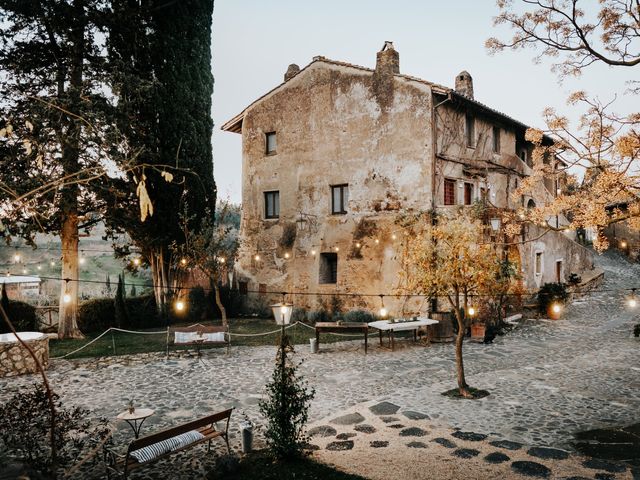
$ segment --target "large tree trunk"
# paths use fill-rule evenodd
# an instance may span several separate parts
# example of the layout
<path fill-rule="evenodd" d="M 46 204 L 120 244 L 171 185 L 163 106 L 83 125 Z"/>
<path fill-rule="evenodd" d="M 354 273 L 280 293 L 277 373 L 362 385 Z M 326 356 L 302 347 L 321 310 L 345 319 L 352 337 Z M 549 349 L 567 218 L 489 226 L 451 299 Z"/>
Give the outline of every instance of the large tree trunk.
<path fill-rule="evenodd" d="M 154 296 L 158 315 L 163 317 L 167 314 L 168 290 L 169 285 L 168 285 L 166 273 L 167 268 L 163 253 L 163 249 L 159 248 L 150 253 L 150 265 L 152 273 Z"/>
<path fill-rule="evenodd" d="M 62 278 L 70 280 L 61 282 L 61 287 L 59 308 L 58 338 L 84 338 L 77 325 L 78 293 L 78 289 L 79 285 L 77 280 L 79 272 L 78 267 L 78 216 L 77 211 L 72 208 L 64 208 L 63 213 L 62 226 L 60 234 L 62 253 Z M 75 193 L 68 193 L 68 200 L 76 200 Z M 66 295 L 71 301 L 65 302 Z"/>
<path fill-rule="evenodd" d="M 78 199 L 79 189 L 76 182 L 62 186 L 60 204 L 61 218 L 62 278 L 66 280 L 61 283 L 58 334 L 59 338 L 84 338 L 77 325 L 78 291 L 78 223 Z M 70 104 L 68 110 L 74 112 L 79 110 L 83 81 L 83 66 L 84 58 L 86 19 L 81 15 L 72 31 L 73 41 L 74 46 L 70 72 L 70 84 L 68 92 Z M 74 175 L 80 171 L 79 153 L 82 128 L 80 120 L 69 115 L 66 120 L 67 127 L 61 136 L 63 140 L 61 163 L 65 176 Z M 75 0 L 74 5 L 77 12 L 82 12 L 83 4 L 81 0 Z M 60 90 L 64 86 L 59 86 L 58 96 L 65 98 L 65 92 Z M 70 296 L 70 301 L 64 302 L 66 295 Z"/>

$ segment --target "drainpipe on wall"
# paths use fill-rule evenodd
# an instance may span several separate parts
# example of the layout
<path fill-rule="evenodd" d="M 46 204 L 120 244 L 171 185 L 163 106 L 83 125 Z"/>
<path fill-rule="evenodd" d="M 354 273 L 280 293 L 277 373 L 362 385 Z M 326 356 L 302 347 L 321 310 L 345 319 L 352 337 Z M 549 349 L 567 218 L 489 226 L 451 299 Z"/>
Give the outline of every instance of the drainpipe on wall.
<path fill-rule="evenodd" d="M 436 109 L 447 102 L 451 101 L 451 92 L 447 92 L 447 98 L 435 105 L 435 97 L 432 90 L 431 92 L 431 97 L 432 105 L 431 114 L 432 136 L 432 167 L 431 176 L 432 174 L 431 183 L 431 197 L 432 201 L 431 206 L 431 210 L 435 209 L 436 201 L 436 173 L 437 151 L 437 122 Z"/>

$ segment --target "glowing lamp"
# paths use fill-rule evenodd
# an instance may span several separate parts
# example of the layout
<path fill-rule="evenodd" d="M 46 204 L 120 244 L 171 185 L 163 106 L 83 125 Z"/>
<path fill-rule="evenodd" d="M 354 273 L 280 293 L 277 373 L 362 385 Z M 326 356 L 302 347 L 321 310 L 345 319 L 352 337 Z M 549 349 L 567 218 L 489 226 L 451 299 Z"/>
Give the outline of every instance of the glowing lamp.
<path fill-rule="evenodd" d="M 71 295 L 69 293 L 65 293 L 63 296 L 63 301 L 66 305 L 67 304 L 71 302 Z"/>
<path fill-rule="evenodd" d="M 224 257 L 219 257 L 219 263 L 224 264 L 226 262 L 226 258 Z"/>
<path fill-rule="evenodd" d="M 392 240 L 396 240 L 397 239 L 397 235 L 396 234 L 392 234 L 392 237 L 391 235 Z"/>
<path fill-rule="evenodd" d="M 180 312 L 184 311 L 186 306 L 184 301 L 182 300 L 178 300 L 177 302 L 176 300 L 175 307 L 176 311 Z"/>
<path fill-rule="evenodd" d="M 469 307 L 468 309 L 468 313 L 470 317 L 473 317 L 476 313 L 476 311 L 474 307 Z"/>
<path fill-rule="evenodd" d="M 315 251 L 317 250 L 311 250 L 311 252 L 310 252 L 312 256 L 315 256 L 317 252 Z"/>
<path fill-rule="evenodd" d="M 50 264 L 51 267 L 55 266 L 55 262 L 53 261 L 51 261 Z"/>
<path fill-rule="evenodd" d="M 285 302 L 272 305 L 271 306 L 276 324 L 281 325 L 287 325 L 290 323 L 293 306 L 292 304 L 286 303 Z"/>
<path fill-rule="evenodd" d="M 15 263 L 19 263 L 21 259 L 21 256 L 19 254 L 15 254 L 13 258 Z"/>
<path fill-rule="evenodd" d="M 187 262 L 186 258 L 181 258 L 180 263 L 180 264 L 184 266 L 185 264 L 186 266 Z"/>
<path fill-rule="evenodd" d="M 260 255 L 256 254 L 254 257 L 255 262 L 256 261 L 260 261 Z"/>
<path fill-rule="evenodd" d="M 138 266 L 140 265 L 140 259 L 138 258 L 134 258 L 133 261 L 133 265 L 137 267 Z"/>
<path fill-rule="evenodd" d="M 387 317 L 388 313 L 387 309 L 384 307 L 382 307 L 379 311 L 379 316 L 383 318 Z"/>
<path fill-rule="evenodd" d="M 628 302 L 629 307 L 634 308 L 637 306 L 637 302 L 636 298 L 633 297 L 629 299 Z"/>
<path fill-rule="evenodd" d="M 335 246 L 337 247 L 334 247 L 334 249 L 337 253 L 339 251 L 339 247 Z"/>
<path fill-rule="evenodd" d="M 620 248 L 624 249 L 627 248 L 627 242 L 623 240 L 623 241 L 620 242 Z"/>
<path fill-rule="evenodd" d="M 360 242 L 356 242 L 355 247 L 357 248 L 361 248 L 361 244 Z"/>
<path fill-rule="evenodd" d="M 85 264 L 85 260 L 86 261 L 84 257 L 80 257 L 79 262 L 81 265 Z"/>
<path fill-rule="evenodd" d="M 290 257 L 290 255 L 287 251 L 284 255 L 284 256 L 285 259 L 289 259 Z"/>
<path fill-rule="evenodd" d="M 376 244 L 379 244 L 379 239 L 376 238 L 375 241 Z"/>

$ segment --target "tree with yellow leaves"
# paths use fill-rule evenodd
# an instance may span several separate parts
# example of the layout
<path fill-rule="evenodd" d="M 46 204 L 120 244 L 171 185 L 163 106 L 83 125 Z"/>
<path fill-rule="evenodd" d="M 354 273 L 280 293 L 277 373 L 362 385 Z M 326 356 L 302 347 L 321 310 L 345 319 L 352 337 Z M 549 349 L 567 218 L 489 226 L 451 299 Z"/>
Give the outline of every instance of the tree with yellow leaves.
<path fill-rule="evenodd" d="M 457 379 L 459 395 L 465 398 L 475 398 L 474 390 L 469 387 L 465 379 L 463 357 L 463 340 L 470 321 L 469 309 L 471 299 L 480 299 L 491 294 L 501 278 L 500 263 L 495 245 L 485 241 L 482 223 L 461 211 L 452 217 L 439 216 L 437 224 L 426 231 L 419 233 L 411 240 L 408 247 L 404 272 L 407 290 L 424 294 L 433 297 L 444 297 L 452 309 L 457 322 L 458 329 L 455 344 Z"/>

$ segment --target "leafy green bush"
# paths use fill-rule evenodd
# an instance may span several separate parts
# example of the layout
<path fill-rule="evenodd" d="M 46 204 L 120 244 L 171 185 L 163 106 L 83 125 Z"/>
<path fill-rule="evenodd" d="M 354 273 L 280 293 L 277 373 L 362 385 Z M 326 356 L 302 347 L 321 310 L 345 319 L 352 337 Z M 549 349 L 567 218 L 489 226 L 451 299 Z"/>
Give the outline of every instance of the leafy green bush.
<path fill-rule="evenodd" d="M 80 304 L 78 311 L 78 326 L 83 333 L 101 332 L 111 327 L 116 326 L 115 319 L 115 304 L 113 298 L 97 298 L 86 301 Z M 166 321 L 159 317 L 156 310 L 155 299 L 153 295 L 144 295 L 131 298 L 125 298 L 124 303 L 127 313 L 126 322 L 119 327 L 129 329 L 140 329 L 162 327 L 166 325 Z"/>
<path fill-rule="evenodd" d="M 292 313 L 291 318 L 291 322 L 292 324 L 298 322 L 305 322 L 307 319 L 307 313 L 305 309 L 304 308 L 294 307 Z"/>
<path fill-rule="evenodd" d="M 48 397 L 45 388 L 37 384 L 31 389 L 22 389 L 6 402 L 0 404 L 0 438 L 6 456 L 17 461 L 23 462 L 33 470 L 29 478 L 42 478 L 32 473 L 40 474 L 45 478 L 61 478 L 64 470 L 69 468 L 91 449 L 107 438 L 109 431 L 107 420 L 103 419 L 93 422 L 87 420 L 89 412 L 78 407 L 72 408 L 64 408 L 57 395 L 53 393 L 53 401 L 56 407 L 55 442 L 57 457 L 56 465 L 51 460 L 51 414 Z"/>
<path fill-rule="evenodd" d="M 582 281 L 582 280 L 581 276 L 575 273 L 571 273 L 568 278 L 567 281 L 569 285 L 575 286 L 579 285 Z"/>
<path fill-rule="evenodd" d="M 215 302 L 214 294 L 209 296 L 209 300 L 202 287 L 196 287 L 189 290 L 188 297 L 189 312 L 187 313 L 191 321 L 198 322 L 203 321 L 207 315 L 208 311 L 212 310 L 209 306 L 211 302 Z"/>
<path fill-rule="evenodd" d="M 332 320 L 332 315 L 326 310 L 322 309 L 320 310 L 311 311 L 307 312 L 307 319 L 308 323 L 314 324 L 318 322 L 326 322 Z"/>
<path fill-rule="evenodd" d="M 270 450 L 274 457 L 280 460 L 293 458 L 300 455 L 308 440 L 304 432 L 304 428 L 307 422 L 310 403 L 316 394 L 313 388 L 309 389 L 307 382 L 296 373 L 299 365 L 291 361 L 289 354 L 294 352 L 294 348 L 290 345 L 288 337 L 284 335 L 280 343 L 271 382 L 266 387 L 268 398 L 259 403 L 260 412 L 267 418 L 267 427 L 265 433 L 266 440 Z"/>
<path fill-rule="evenodd" d="M 537 296 L 539 313 L 547 314 L 552 303 L 557 302 L 563 304 L 568 300 L 569 296 L 565 283 L 545 283 L 538 292 Z"/>
<path fill-rule="evenodd" d="M 16 331 L 38 331 L 39 322 L 35 307 L 27 303 L 20 301 L 9 301 L 6 313 L 8 316 Z M 0 333 L 9 333 L 10 331 L 9 327 L 4 320 L 4 318 L 0 318 Z"/>
<path fill-rule="evenodd" d="M 358 322 L 367 323 L 372 322 L 377 320 L 376 316 L 370 312 L 363 310 L 353 310 L 347 312 L 343 314 L 343 320 L 347 322 Z"/>

